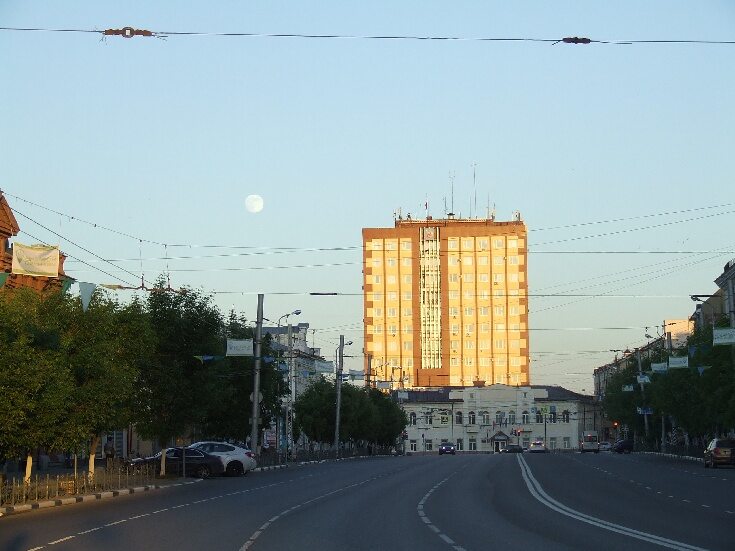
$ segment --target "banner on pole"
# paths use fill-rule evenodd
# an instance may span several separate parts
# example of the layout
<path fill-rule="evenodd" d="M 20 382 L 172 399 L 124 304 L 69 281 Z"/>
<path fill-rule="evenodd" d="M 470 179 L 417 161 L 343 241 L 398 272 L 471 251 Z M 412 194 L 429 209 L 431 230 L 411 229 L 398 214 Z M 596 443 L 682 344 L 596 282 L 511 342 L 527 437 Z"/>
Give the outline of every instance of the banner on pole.
<path fill-rule="evenodd" d="M 642 374 L 637 376 L 637 380 L 639 384 L 648 384 L 651 382 L 649 376 L 644 374 Z"/>
<path fill-rule="evenodd" d="M 651 369 L 653 373 L 666 373 L 668 370 L 668 364 L 666 363 L 652 363 L 651 365 Z"/>
<path fill-rule="evenodd" d="M 253 339 L 227 339 L 227 347 L 226 356 L 254 356 L 253 347 Z"/>
<path fill-rule="evenodd" d="M 713 328 L 713 345 L 728 345 L 735 344 L 735 328 Z"/>
<path fill-rule="evenodd" d="M 12 274 L 48 277 L 58 277 L 58 272 L 60 255 L 58 246 L 38 245 L 26 245 L 15 242 L 13 245 Z"/>

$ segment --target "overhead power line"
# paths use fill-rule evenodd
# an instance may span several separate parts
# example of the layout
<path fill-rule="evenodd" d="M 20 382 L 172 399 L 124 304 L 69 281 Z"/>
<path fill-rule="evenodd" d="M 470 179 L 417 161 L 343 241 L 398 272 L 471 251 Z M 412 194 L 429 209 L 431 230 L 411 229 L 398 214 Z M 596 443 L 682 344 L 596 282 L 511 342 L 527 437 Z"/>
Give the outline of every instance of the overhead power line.
<path fill-rule="evenodd" d="M 0 27 L 0 31 L 32 32 L 83 33 L 102 35 L 102 37 L 117 36 L 129 39 L 135 37 L 151 37 L 164 39 L 170 37 L 191 37 L 195 36 L 206 37 L 301 39 L 373 40 L 388 41 L 461 42 L 520 42 L 543 43 L 554 45 L 559 43 L 580 45 L 599 44 L 622 45 L 647 44 L 675 44 L 728 45 L 735 44 L 735 41 L 723 40 L 679 39 L 610 40 L 602 40 L 573 36 L 557 38 L 511 37 L 468 37 L 443 35 L 359 35 L 337 34 L 281 33 L 223 32 L 179 31 L 154 31 L 127 26 L 120 28 L 109 28 L 104 30 L 67 28 Z"/>

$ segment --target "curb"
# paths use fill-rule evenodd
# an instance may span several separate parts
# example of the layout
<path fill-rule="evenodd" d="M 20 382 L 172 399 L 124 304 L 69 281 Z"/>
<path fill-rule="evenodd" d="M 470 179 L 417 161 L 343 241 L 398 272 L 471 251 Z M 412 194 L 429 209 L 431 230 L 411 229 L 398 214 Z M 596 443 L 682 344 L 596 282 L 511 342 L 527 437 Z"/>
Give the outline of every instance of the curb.
<path fill-rule="evenodd" d="M 146 492 L 154 490 L 195 483 L 200 480 L 169 484 L 157 484 L 123 489 L 111 491 L 106 491 L 78 496 L 72 496 L 68 497 L 22 504 L 20 505 L 0 507 L 0 517 L 7 515 L 48 508 L 112 498 L 120 496 Z"/>
<path fill-rule="evenodd" d="M 652 455 L 674 459 L 684 460 L 698 462 L 703 463 L 703 458 L 698 457 L 678 455 L 658 452 L 637 452 L 648 455 Z"/>

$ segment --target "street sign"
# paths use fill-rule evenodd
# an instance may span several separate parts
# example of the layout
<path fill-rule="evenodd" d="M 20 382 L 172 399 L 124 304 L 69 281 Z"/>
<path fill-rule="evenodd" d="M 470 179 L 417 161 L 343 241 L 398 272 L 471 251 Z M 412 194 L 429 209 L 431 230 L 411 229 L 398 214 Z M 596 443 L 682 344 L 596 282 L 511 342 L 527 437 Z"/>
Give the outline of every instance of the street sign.
<path fill-rule="evenodd" d="M 639 384 L 648 384 L 651 382 L 649 377 L 647 376 L 649 375 L 642 374 L 637 376 L 637 380 Z"/>
<path fill-rule="evenodd" d="M 666 363 L 652 363 L 651 366 L 653 373 L 666 373 L 668 370 L 668 364 Z"/>
<path fill-rule="evenodd" d="M 647 415 L 652 415 L 653 413 L 653 408 L 649 407 L 637 407 L 637 412 L 638 414 Z"/>
<path fill-rule="evenodd" d="M 253 347 L 253 339 L 227 339 L 227 347 L 226 356 L 254 356 Z"/>
<path fill-rule="evenodd" d="M 669 369 L 685 368 L 689 368 L 688 359 L 688 355 L 683 357 L 670 357 L 668 360 L 668 365 Z"/>

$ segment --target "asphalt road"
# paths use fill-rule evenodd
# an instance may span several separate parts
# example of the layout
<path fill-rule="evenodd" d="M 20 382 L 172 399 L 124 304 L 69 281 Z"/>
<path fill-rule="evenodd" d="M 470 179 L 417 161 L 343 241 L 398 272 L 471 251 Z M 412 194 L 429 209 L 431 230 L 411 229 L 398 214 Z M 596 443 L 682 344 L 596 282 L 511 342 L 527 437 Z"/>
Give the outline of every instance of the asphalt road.
<path fill-rule="evenodd" d="M 705 470 L 701 464 L 653 456 L 600 454 L 520 454 L 390 457 L 331 462 L 257 473 L 239 478 L 221 478 L 112 499 L 0 517 L 0 550 L 27 551 L 32 549 L 73 550 L 205 549 L 210 550 L 381 550 L 404 549 L 438 550 L 531 549 L 628 549 L 735 550 L 735 469 Z"/>

